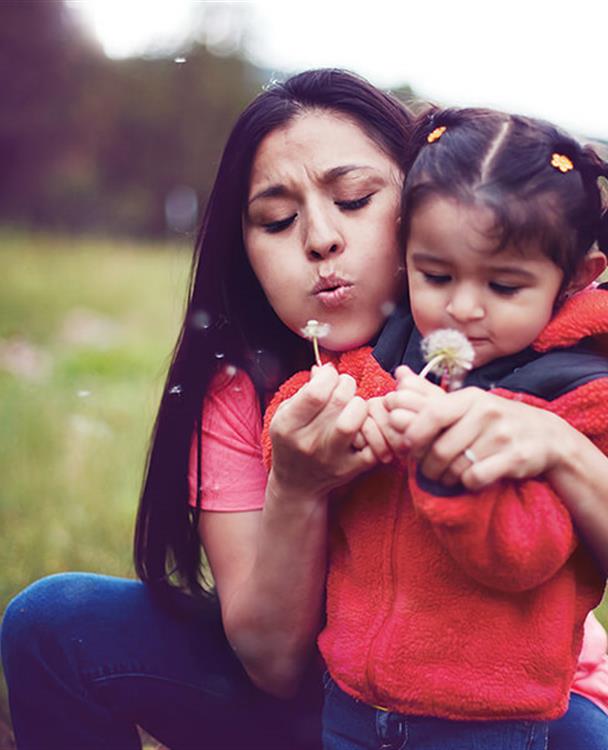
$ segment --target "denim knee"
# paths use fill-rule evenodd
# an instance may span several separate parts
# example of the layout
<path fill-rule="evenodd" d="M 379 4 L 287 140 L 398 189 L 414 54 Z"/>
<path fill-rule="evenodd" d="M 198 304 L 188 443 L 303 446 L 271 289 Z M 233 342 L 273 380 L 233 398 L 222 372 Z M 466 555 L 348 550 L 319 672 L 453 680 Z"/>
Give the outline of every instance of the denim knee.
<path fill-rule="evenodd" d="M 53 650 L 57 650 L 57 643 L 66 634 L 65 626 L 71 615 L 70 603 L 78 602 L 88 574 L 61 573 L 49 576 L 39 580 L 30 585 L 12 599 L 6 610 L 0 627 L 1 649 L 5 672 L 9 681 L 13 663 L 24 666 L 24 659 L 29 662 L 37 658 L 43 644 Z M 82 606 L 81 599 L 78 606 Z"/>

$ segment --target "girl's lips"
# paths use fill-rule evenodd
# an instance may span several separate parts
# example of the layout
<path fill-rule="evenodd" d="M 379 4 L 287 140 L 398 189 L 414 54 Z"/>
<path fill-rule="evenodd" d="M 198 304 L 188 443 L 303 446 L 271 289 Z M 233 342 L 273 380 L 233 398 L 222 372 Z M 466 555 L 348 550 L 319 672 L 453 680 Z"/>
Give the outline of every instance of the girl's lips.
<path fill-rule="evenodd" d="M 354 286 L 351 284 L 343 284 L 331 289 L 327 289 L 321 290 L 315 293 L 315 297 L 319 300 L 321 304 L 327 308 L 332 309 L 340 306 L 352 299 L 354 292 Z"/>

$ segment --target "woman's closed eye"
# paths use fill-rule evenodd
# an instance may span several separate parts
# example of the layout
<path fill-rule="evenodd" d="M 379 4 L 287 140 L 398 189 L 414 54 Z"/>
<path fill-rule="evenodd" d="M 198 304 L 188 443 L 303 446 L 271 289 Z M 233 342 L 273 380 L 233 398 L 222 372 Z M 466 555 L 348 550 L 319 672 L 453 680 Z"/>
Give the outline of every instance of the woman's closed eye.
<path fill-rule="evenodd" d="M 369 204 L 374 194 L 373 192 L 366 195 L 356 199 L 350 200 L 338 200 L 334 201 L 337 206 L 341 209 L 345 211 L 355 211 L 360 209 L 364 207 Z"/>
<path fill-rule="evenodd" d="M 294 214 L 284 219 L 282 219 L 264 223 L 262 225 L 265 231 L 269 233 L 278 233 L 288 228 L 294 221 L 297 215 L 295 212 Z"/>

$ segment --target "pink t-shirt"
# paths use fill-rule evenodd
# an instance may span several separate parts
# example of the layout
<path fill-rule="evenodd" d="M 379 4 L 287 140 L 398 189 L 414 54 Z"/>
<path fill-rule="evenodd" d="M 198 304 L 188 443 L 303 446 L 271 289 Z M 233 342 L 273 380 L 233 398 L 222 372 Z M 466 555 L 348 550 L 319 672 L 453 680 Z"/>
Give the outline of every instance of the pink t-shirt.
<path fill-rule="evenodd" d="M 202 440 L 203 446 L 201 507 L 205 510 L 231 512 L 261 510 L 264 503 L 267 473 L 262 460 L 261 444 L 262 420 L 258 396 L 250 379 L 244 372 L 238 370 L 232 375 L 222 373 L 215 377 L 204 403 L 202 425 Z M 586 619 L 583 644 L 572 686 L 573 691 L 587 698 L 608 714 L 608 678 L 607 633 L 591 612 Z M 189 468 L 190 503 L 196 506 L 197 488 L 197 441 L 193 438 Z"/>
<path fill-rule="evenodd" d="M 264 505 L 267 472 L 263 464 L 261 446 L 262 420 L 258 396 L 251 380 L 243 371 L 238 370 L 233 374 L 222 372 L 215 377 L 204 401 L 202 421 L 202 436 L 201 507 L 205 510 L 233 512 L 260 510 Z M 196 506 L 197 490 L 197 442 L 194 438 L 191 448 L 189 466 L 189 502 Z"/>
<path fill-rule="evenodd" d="M 608 635 L 593 613 L 589 613 L 585 623 L 583 643 L 579 657 L 576 671 L 571 690 L 587 698 L 608 714 L 608 657 L 606 653 L 608 645 Z"/>

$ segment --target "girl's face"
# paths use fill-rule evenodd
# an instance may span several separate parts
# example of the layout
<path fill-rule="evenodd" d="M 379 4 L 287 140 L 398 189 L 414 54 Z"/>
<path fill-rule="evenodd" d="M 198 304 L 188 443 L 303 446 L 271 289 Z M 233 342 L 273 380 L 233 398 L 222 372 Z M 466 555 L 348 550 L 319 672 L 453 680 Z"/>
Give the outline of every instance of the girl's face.
<path fill-rule="evenodd" d="M 268 135 L 260 144 L 252 166 L 248 203 L 243 219 L 243 230 L 246 250 L 254 271 L 269 301 L 279 318 L 297 334 L 311 318 L 329 324 L 330 332 L 320 343 L 327 350 L 343 351 L 369 342 L 379 330 L 403 290 L 404 276 L 397 238 L 400 192 L 402 176 L 397 166 L 354 122 L 338 114 L 318 110 L 305 113 Z"/>
<path fill-rule="evenodd" d="M 550 320 L 563 277 L 561 269 L 534 246 L 524 248 L 524 252 L 509 246 L 496 253 L 490 234 L 493 224 L 493 214 L 489 208 L 463 205 L 454 200 L 436 197 L 425 203 L 414 213 L 407 245 L 406 260 L 411 307 L 416 325 L 423 337 L 439 328 L 455 328 L 468 337 L 475 351 L 474 367 L 478 367 L 500 357 L 518 352 L 532 343 Z"/>

